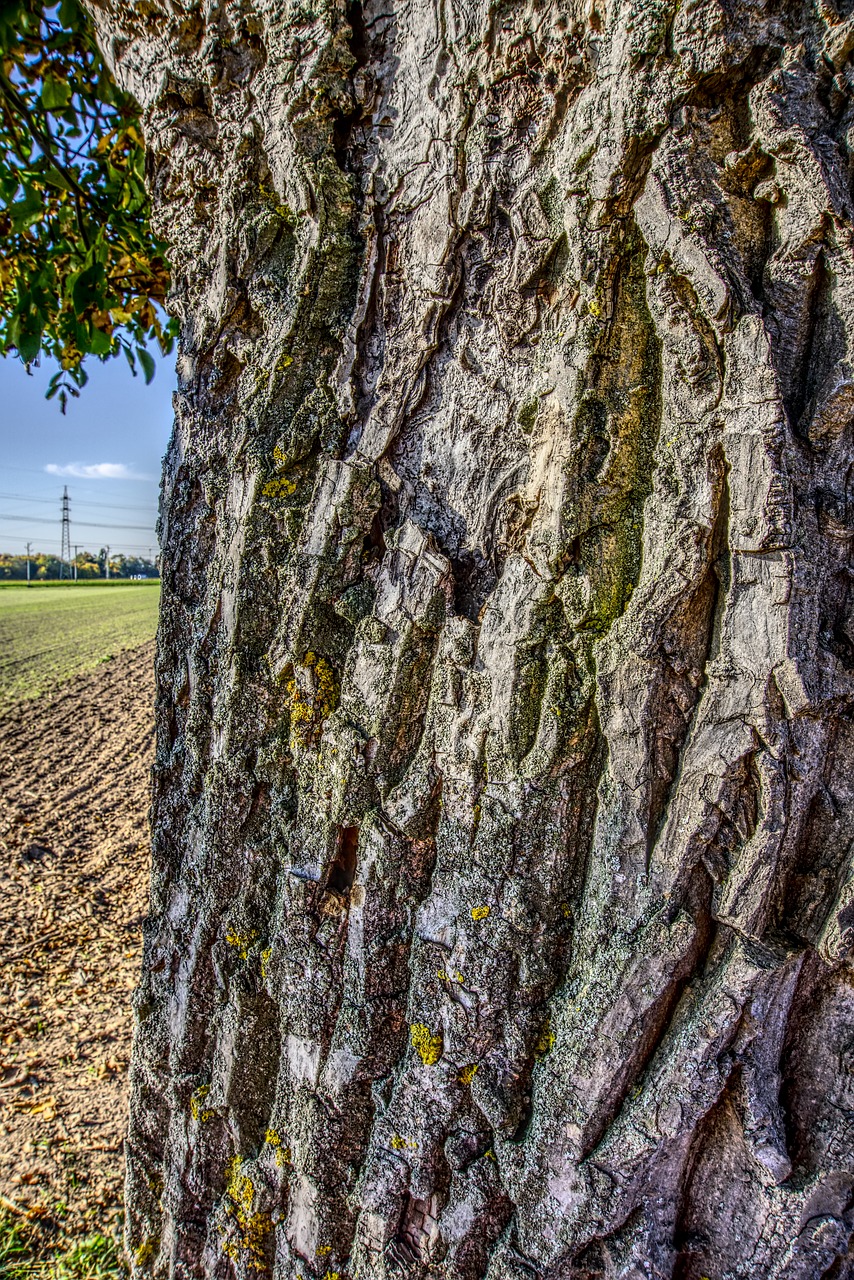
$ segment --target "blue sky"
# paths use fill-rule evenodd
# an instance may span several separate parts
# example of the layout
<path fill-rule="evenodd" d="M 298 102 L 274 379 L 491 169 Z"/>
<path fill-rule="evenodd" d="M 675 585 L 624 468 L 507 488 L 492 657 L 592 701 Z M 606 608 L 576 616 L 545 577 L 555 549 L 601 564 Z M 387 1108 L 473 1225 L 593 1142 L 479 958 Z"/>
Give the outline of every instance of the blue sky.
<path fill-rule="evenodd" d="M 44 394 L 55 365 L 47 362 L 30 377 L 15 357 L 0 359 L 0 553 L 23 553 L 28 540 L 34 552 L 60 553 L 60 506 L 63 488 L 67 484 L 71 505 L 71 543 L 94 553 L 106 545 L 116 554 L 156 554 L 155 526 L 161 463 L 172 426 L 171 394 L 175 384 L 174 357 L 159 360 L 154 381 L 147 387 L 141 375 L 134 378 L 124 358 L 87 361 L 88 382 L 77 399 L 70 399 L 64 417 L 56 401 L 45 401 Z"/>

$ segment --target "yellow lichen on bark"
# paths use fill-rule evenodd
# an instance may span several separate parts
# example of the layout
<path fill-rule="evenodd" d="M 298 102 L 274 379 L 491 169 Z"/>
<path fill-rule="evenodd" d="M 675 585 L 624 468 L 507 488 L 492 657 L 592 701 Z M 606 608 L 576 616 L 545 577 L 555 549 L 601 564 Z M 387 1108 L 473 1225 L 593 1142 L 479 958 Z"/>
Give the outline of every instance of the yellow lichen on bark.
<path fill-rule="evenodd" d="M 424 1023 L 411 1024 L 410 1030 L 411 1036 L 411 1043 L 419 1055 L 424 1066 L 434 1065 L 440 1060 L 443 1050 L 443 1041 L 441 1033 L 434 1035 Z"/>

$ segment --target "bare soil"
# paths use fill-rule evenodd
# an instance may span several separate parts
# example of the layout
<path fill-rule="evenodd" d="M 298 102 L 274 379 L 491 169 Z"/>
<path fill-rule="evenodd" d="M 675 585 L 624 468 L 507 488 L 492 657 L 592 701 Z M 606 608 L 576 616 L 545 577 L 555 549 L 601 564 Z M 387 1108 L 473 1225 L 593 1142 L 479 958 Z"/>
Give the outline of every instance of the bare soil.
<path fill-rule="evenodd" d="M 123 653 L 49 695 L 16 705 L 0 721 L 0 1194 L 7 1207 L 55 1223 L 61 1235 L 70 1238 L 90 1231 L 115 1232 L 121 1217 L 127 1069 L 131 1034 L 130 1000 L 137 977 L 149 871 L 148 792 L 153 749 L 153 641 Z"/>

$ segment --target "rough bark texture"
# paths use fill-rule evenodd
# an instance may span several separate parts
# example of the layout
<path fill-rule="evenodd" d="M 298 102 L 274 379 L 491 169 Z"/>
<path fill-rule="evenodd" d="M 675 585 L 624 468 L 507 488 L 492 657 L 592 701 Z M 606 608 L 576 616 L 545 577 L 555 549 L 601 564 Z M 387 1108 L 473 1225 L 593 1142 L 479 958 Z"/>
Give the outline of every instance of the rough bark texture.
<path fill-rule="evenodd" d="M 214 6 L 97 0 L 101 36 L 120 77 L 144 105 L 157 217 L 173 248 L 176 309 L 183 322 L 176 424 L 165 472 L 152 912 L 138 1005 L 128 1177 L 128 1237 L 137 1276 L 510 1280 L 854 1276 L 854 1122 L 852 592 L 854 368 L 852 0 L 409 0 L 226 0 Z"/>

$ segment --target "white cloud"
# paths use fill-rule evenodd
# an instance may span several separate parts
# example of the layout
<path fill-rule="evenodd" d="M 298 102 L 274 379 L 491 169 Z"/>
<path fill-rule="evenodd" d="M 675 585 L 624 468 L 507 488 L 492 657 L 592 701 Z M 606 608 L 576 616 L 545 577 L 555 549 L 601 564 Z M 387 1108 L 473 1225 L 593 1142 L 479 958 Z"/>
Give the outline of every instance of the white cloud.
<path fill-rule="evenodd" d="M 45 471 L 49 474 L 54 476 L 87 479 L 134 480 L 149 480 L 149 476 L 136 472 L 125 464 L 115 463 L 83 464 L 74 462 L 63 466 L 51 463 L 45 466 Z"/>

